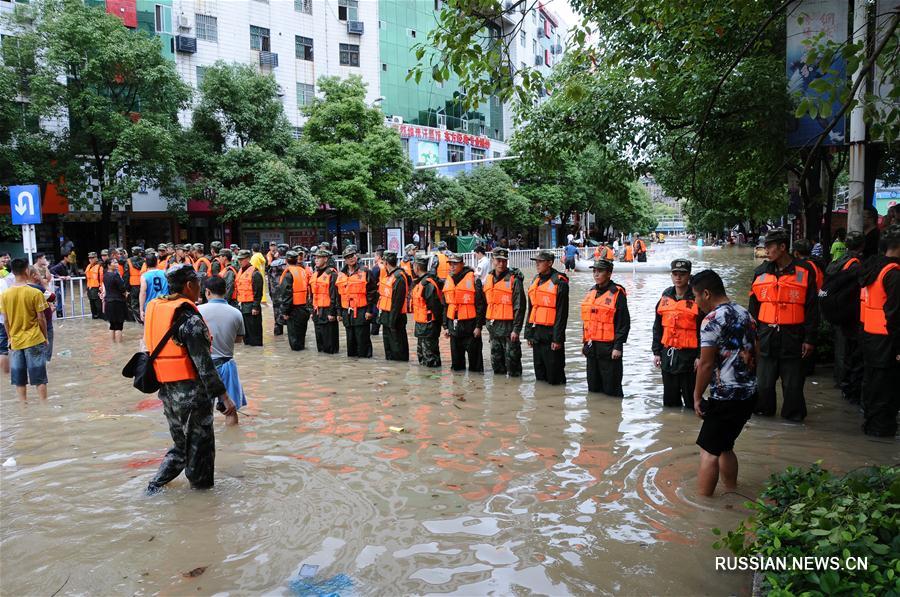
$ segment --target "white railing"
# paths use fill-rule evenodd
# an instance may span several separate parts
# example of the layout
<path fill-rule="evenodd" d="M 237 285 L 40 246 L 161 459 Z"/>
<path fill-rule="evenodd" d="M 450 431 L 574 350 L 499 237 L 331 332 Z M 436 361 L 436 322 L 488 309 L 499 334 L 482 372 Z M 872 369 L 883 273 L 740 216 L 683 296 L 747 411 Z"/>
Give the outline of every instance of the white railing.
<path fill-rule="evenodd" d="M 532 250 L 517 250 L 509 251 L 509 259 L 508 266 L 511 268 L 525 269 L 534 267 L 531 258 L 536 256 L 541 249 L 534 249 Z M 478 259 L 474 252 L 460 253 L 463 258 L 464 264 L 474 269 L 477 263 Z M 564 249 L 550 249 L 555 255 L 557 261 L 561 262 L 564 258 Z M 361 257 L 360 262 L 364 265 L 370 267 L 374 266 L 374 257 Z M 336 258 L 335 260 L 337 269 L 340 270 L 343 266 L 343 258 Z M 417 255 L 425 254 L 431 256 L 435 253 L 426 253 L 419 251 Z M 490 259 L 493 253 L 489 252 L 486 254 Z M 590 255 L 592 256 L 593 248 L 590 248 Z"/>
<path fill-rule="evenodd" d="M 56 308 L 56 319 L 65 319 L 82 318 L 90 316 L 90 307 L 86 287 L 86 277 L 53 278 L 54 290 L 57 296 Z"/>

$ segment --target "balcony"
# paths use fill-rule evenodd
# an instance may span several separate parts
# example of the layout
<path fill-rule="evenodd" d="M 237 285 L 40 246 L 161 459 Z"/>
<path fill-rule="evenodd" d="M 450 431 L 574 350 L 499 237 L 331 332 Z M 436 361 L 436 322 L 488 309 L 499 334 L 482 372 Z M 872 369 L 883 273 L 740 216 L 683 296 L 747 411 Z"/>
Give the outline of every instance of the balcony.
<path fill-rule="evenodd" d="M 364 35 L 364 22 L 360 21 L 347 21 L 347 33 L 353 35 Z"/>

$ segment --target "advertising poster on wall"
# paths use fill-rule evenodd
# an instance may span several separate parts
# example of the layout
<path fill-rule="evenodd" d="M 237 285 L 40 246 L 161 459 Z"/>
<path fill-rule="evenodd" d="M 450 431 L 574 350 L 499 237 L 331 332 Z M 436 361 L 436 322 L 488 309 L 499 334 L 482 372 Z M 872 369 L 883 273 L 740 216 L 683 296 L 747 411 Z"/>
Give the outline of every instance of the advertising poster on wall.
<path fill-rule="evenodd" d="M 428 141 L 419 140 L 417 147 L 418 154 L 417 157 L 417 165 L 436 165 L 440 163 L 439 156 L 439 147 L 437 143 Z"/>
<path fill-rule="evenodd" d="M 396 228 L 386 228 L 387 236 L 387 250 L 396 252 L 398 255 L 402 255 L 403 239 L 403 229 L 398 227 Z"/>

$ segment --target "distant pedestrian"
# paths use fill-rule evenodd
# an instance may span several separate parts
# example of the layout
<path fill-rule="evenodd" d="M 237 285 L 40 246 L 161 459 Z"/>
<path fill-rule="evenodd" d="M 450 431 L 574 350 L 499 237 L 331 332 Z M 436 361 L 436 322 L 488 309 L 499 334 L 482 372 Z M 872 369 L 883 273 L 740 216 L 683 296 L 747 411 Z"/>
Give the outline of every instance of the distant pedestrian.
<path fill-rule="evenodd" d="M 56 295 L 52 292 L 51 288 L 45 287 L 42 283 L 43 279 L 38 269 L 34 266 L 28 267 L 28 273 L 30 281 L 29 286 L 38 290 L 43 294 L 48 303 L 48 308 L 44 311 L 44 315 L 47 326 L 47 354 L 46 358 L 47 362 L 51 361 L 53 353 L 53 342 L 54 338 L 53 323 L 53 307 L 56 300 Z"/>
<path fill-rule="evenodd" d="M 737 486 L 738 461 L 734 451 L 734 443 L 752 414 L 756 402 L 757 388 L 755 372 L 756 335 L 755 322 L 747 310 L 731 301 L 726 293 L 720 276 L 711 270 L 703 270 L 691 279 L 691 287 L 700 310 L 708 313 L 701 324 L 700 341 L 701 351 L 693 396 L 694 410 L 703 421 L 696 443 L 701 447 L 701 458 L 698 476 L 698 490 L 701 495 L 712 496 L 720 477 L 725 491 L 734 491 Z M 702 399 L 708 386 L 709 400 Z"/>
<path fill-rule="evenodd" d="M 846 254 L 848 249 L 845 243 L 846 239 L 846 230 L 843 228 L 838 228 L 835 234 L 835 239 L 832 244 L 830 249 L 831 261 L 833 262 L 838 260 Z"/>
<path fill-rule="evenodd" d="M 0 308 L 0 373 L 4 374 L 9 373 L 9 340 L 4 323 L 5 317 Z M 10 284 L 14 283 L 14 277 L 10 275 L 5 276 L 0 276 L 0 298 Z"/>
<path fill-rule="evenodd" d="M 11 271 L 14 276 L 14 281 L 0 296 L 0 311 L 4 316 L 5 333 L 9 340 L 9 360 L 11 379 L 19 399 L 26 400 L 26 387 L 29 383 L 37 388 L 40 399 L 47 399 L 47 373 L 46 369 L 47 337 L 47 326 L 44 312 L 49 307 L 42 292 L 29 286 L 28 265 L 23 259 L 13 259 L 10 264 Z"/>
<path fill-rule="evenodd" d="M 483 286 L 485 282 L 488 274 L 491 270 L 491 263 L 489 258 L 487 257 L 484 245 L 476 245 L 474 250 L 476 261 L 476 265 L 474 269 L 475 275 L 481 282 Z"/>
<path fill-rule="evenodd" d="M 143 321 L 147 307 L 151 301 L 161 296 L 166 296 L 169 292 L 168 283 L 164 270 L 159 270 L 157 262 L 158 258 L 156 253 L 146 253 L 145 262 L 147 269 L 141 276 L 141 284 L 139 293 L 139 313 L 141 321 Z"/>
<path fill-rule="evenodd" d="M 570 239 L 564 250 L 565 254 L 565 273 L 574 272 L 576 268 L 576 262 L 578 255 L 578 248 L 575 246 L 574 241 Z M 572 237 L 571 233 L 569 236 Z"/>
<path fill-rule="evenodd" d="M 123 328 L 127 310 L 126 298 L 127 286 L 118 269 L 118 263 L 116 259 L 111 259 L 109 267 L 103 276 L 103 306 L 111 333 L 112 343 L 123 342 Z"/>

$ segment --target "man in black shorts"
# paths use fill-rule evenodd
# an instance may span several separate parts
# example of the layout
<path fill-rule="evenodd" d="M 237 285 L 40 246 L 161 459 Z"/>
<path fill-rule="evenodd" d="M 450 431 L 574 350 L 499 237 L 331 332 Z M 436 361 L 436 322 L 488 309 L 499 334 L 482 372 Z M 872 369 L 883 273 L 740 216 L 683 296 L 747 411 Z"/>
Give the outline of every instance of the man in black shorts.
<path fill-rule="evenodd" d="M 705 270 L 692 277 L 691 287 L 700 310 L 708 313 L 703 319 L 700 332 L 700 356 L 693 396 L 694 411 L 704 421 L 696 442 L 702 450 L 698 475 L 698 492 L 705 496 L 712 496 L 720 476 L 725 491 L 735 491 L 737 484 L 738 462 L 733 450 L 735 441 L 752 414 L 756 402 L 757 388 L 755 375 L 756 325 L 749 311 L 729 300 L 720 276 L 711 270 Z M 703 400 L 703 393 L 709 386 L 709 400 Z"/>

